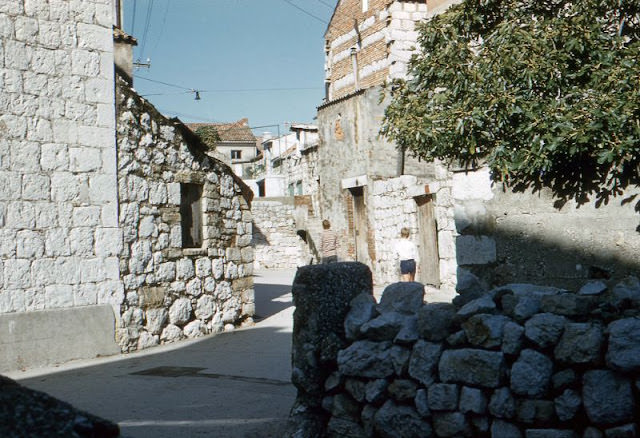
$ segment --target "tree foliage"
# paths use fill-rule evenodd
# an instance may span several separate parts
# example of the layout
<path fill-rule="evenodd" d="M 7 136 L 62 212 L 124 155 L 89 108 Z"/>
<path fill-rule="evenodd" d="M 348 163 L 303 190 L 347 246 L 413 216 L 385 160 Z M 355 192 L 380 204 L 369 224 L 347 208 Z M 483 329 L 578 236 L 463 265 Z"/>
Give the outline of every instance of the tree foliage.
<path fill-rule="evenodd" d="M 390 100 L 381 132 L 412 154 L 428 160 L 438 159 L 470 166 L 480 163 L 489 166 L 495 179 L 515 188 L 551 187 L 559 200 L 574 199 L 584 203 L 594 194 L 598 203 L 606 201 L 630 185 L 638 185 L 640 157 L 640 2 L 635 0 L 467 0 L 419 26 L 419 52 L 410 63 L 408 80 L 393 82 L 385 88 Z"/>
<path fill-rule="evenodd" d="M 216 150 L 216 145 L 221 139 L 217 129 L 212 126 L 200 126 L 194 131 L 202 140 L 209 148 L 211 150 Z"/>

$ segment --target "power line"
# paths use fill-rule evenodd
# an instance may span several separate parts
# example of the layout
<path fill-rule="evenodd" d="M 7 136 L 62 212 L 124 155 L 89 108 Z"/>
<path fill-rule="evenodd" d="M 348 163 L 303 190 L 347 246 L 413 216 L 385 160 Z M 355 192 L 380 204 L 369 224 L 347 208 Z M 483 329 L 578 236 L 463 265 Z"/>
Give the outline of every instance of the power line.
<path fill-rule="evenodd" d="M 334 6 L 331 5 L 322 0 L 318 0 L 318 2 L 319 2 L 331 9 L 334 9 Z"/>
<path fill-rule="evenodd" d="M 282 0 L 284 1 L 295 8 L 299 10 L 307 15 L 312 17 L 317 20 L 323 23 L 328 24 L 328 22 L 321 18 L 302 8 L 293 3 L 289 0 Z"/>
<path fill-rule="evenodd" d="M 154 53 L 157 48 L 163 34 L 166 25 L 166 21 L 168 14 L 170 2 L 170 0 L 166 0 L 166 5 L 160 30 L 158 37 L 157 36 L 156 41 L 151 53 L 151 55 Z"/>
<path fill-rule="evenodd" d="M 137 5 L 137 1 L 135 0 L 133 0 L 133 10 L 131 28 L 131 35 L 135 35 L 135 27 L 136 17 Z"/>
<path fill-rule="evenodd" d="M 147 7 L 147 11 L 142 39 L 140 51 L 140 56 L 142 57 L 144 55 L 148 33 L 150 27 L 151 19 L 153 8 L 153 0 L 148 0 Z"/>

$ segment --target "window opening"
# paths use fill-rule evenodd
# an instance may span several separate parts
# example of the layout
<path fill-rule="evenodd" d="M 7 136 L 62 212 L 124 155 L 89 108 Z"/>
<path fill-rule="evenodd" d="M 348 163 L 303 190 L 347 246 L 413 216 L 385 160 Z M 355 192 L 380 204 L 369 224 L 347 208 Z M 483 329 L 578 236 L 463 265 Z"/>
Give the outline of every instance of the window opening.
<path fill-rule="evenodd" d="M 180 208 L 182 235 L 182 248 L 201 248 L 203 241 L 202 234 L 202 197 L 203 187 L 201 184 L 183 183 L 180 186 L 181 197 Z"/>
<path fill-rule="evenodd" d="M 242 151 L 240 150 L 231 150 L 231 159 L 241 159 Z"/>

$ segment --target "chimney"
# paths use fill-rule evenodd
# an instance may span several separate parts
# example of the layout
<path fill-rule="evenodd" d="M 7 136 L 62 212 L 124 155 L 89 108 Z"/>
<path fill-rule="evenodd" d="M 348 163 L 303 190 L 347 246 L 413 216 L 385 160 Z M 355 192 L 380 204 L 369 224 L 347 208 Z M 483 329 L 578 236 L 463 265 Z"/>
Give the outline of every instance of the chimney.
<path fill-rule="evenodd" d="M 123 75 L 130 85 L 133 85 L 133 47 L 137 45 L 137 40 L 133 37 L 124 32 L 121 28 L 114 26 L 113 29 L 114 51 L 114 59 L 116 71 Z"/>

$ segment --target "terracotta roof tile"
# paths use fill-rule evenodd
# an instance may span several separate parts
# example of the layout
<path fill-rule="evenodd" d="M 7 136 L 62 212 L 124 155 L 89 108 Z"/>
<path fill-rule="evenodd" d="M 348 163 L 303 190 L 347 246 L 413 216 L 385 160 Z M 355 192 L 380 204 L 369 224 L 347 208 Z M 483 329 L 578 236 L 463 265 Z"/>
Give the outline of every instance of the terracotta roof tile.
<path fill-rule="evenodd" d="M 216 130 L 222 142 L 249 142 L 256 143 L 256 138 L 250 128 L 248 122 L 248 118 L 244 118 L 235 122 L 227 123 L 191 123 L 186 125 L 195 132 L 198 128 L 209 127 Z"/>

